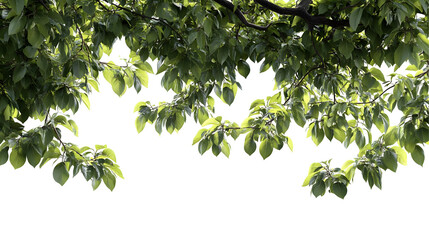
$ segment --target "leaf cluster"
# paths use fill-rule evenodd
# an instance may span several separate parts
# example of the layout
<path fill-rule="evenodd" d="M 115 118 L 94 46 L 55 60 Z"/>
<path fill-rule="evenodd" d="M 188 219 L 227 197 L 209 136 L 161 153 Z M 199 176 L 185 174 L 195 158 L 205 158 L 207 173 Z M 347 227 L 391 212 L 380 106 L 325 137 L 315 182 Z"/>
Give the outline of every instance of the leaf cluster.
<path fill-rule="evenodd" d="M 10 0 L 0 4 L 0 163 L 11 162 L 16 169 L 27 161 L 34 166 L 52 159 L 60 161 L 54 168 L 54 180 L 64 185 L 73 166 L 73 174 L 81 172 L 87 180 L 92 179 L 94 189 L 103 181 L 112 190 L 115 184 L 115 175 L 122 176 L 111 154 L 103 155 L 107 148 L 80 148 L 63 140 L 59 126 L 77 134 L 77 125 L 66 114 L 77 112 L 82 103 L 90 108 L 89 94 L 94 90 L 98 91 L 98 79 L 101 73 L 117 95 L 122 96 L 130 87 L 140 92 L 143 87 L 148 87 L 149 74 L 162 74 L 161 87 L 176 94 L 172 101 L 155 104 L 146 99 L 135 106 L 137 131 L 142 132 L 147 123 L 154 125 L 157 132 L 178 132 L 189 118 L 203 126 L 193 140 L 201 155 L 210 149 L 214 155 L 224 154 L 229 157 L 231 145 L 228 141 L 244 135 L 244 151 L 250 155 L 258 150 L 263 159 L 269 158 L 274 150 L 281 150 L 285 144 L 293 150 L 292 137 L 287 134 L 292 121 L 307 130 L 307 134 L 317 146 L 323 141 L 339 141 L 346 147 L 355 144 L 359 149 L 358 156 L 340 168 L 331 168 L 329 161 L 312 165 L 305 185 L 310 185 L 315 196 L 322 196 L 328 190 L 343 199 L 357 169 L 369 185 L 381 188 L 381 173 L 385 170 L 397 171 L 398 163 L 405 164 L 408 152 L 417 164 L 424 165 L 424 145 L 429 141 L 428 96 L 429 49 L 428 0 L 314 1 L 304 11 L 295 8 L 295 1 L 196 1 L 188 0 L 176 2 L 161 0 L 148 1 L 76 0 Z M 247 78 L 255 65 L 260 65 L 259 72 L 274 71 L 275 78 L 260 84 L 274 84 L 274 95 L 255 100 L 249 108 L 249 114 L 240 125 L 215 114 L 215 98 L 231 106 L 241 90 L 243 78 Z M 124 65 L 101 61 L 102 55 L 111 53 L 113 45 L 120 38 L 131 51 Z M 386 74 L 382 71 L 384 64 L 396 70 L 407 64 L 408 74 Z M 41 127 L 25 130 L 24 123 L 31 118 L 44 122 Z M 397 109 L 401 115 L 399 123 L 393 126 L 389 119 Z M 374 130 L 380 137 L 373 141 Z"/>

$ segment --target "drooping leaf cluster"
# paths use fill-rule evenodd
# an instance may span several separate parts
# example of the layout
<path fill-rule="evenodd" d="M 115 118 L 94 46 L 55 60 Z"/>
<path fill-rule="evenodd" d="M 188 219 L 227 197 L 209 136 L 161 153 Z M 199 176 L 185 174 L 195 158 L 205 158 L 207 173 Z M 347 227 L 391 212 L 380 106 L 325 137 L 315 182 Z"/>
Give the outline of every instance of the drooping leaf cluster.
<path fill-rule="evenodd" d="M 87 0 L 70 1 L 28 0 L 1 1 L 0 8 L 2 15 L 0 33 L 0 79 L 1 163 L 9 161 L 15 166 L 22 166 L 27 159 L 30 164 L 37 165 L 33 152 L 44 162 L 57 158 L 59 162 L 54 169 L 54 179 L 62 185 L 73 165 L 73 173 L 81 171 L 87 180 L 92 178 L 94 187 L 102 178 L 108 187 L 114 185 L 114 175 L 122 176 L 112 161 L 98 161 L 102 159 L 115 160 L 103 155 L 101 149 L 91 150 L 62 141 L 58 124 L 76 131 L 75 123 L 63 114 L 50 112 L 77 111 L 82 102 L 89 108 L 88 96 L 92 89 L 98 90 L 98 78 L 100 71 L 119 97 L 133 86 L 137 92 L 148 85 L 148 73 L 163 74 L 161 84 L 166 90 L 175 92 L 173 101 L 153 104 L 148 100 L 137 104 L 135 110 L 138 114 L 135 122 L 138 133 L 142 131 L 147 123 L 154 125 L 157 132 L 165 130 L 170 133 L 180 130 L 189 117 L 204 127 L 196 135 L 193 141 L 201 155 L 210 149 L 214 155 L 224 154 L 229 157 L 231 138 L 245 137 L 244 150 L 251 156 L 257 149 L 263 160 L 286 145 L 292 150 L 293 137 L 287 135 L 291 122 L 308 129 L 308 135 L 317 146 L 324 140 L 339 141 L 347 147 L 354 142 L 360 150 L 355 160 L 347 160 L 342 168 L 330 168 L 330 161 L 312 164 L 304 185 L 310 185 L 315 196 L 323 196 L 327 189 L 339 197 L 344 198 L 357 169 L 369 185 L 381 188 L 382 170 L 396 171 L 398 163 L 407 164 L 407 152 L 418 165 L 424 164 L 424 144 L 429 141 L 428 94 L 429 52 L 428 0 L 401 1 L 370 0 L 336 1 L 327 0 L 311 1 L 309 8 L 296 8 L 296 1 L 236 0 L 171 1 Z M 276 90 L 272 96 L 256 100 L 251 104 L 248 117 L 240 124 L 226 120 L 215 114 L 215 101 L 219 100 L 231 106 L 241 87 L 237 73 L 246 79 L 251 70 L 250 62 L 260 63 L 260 72 L 271 70 L 275 72 L 274 82 L 267 80 L 263 84 L 275 84 Z M 103 54 L 109 54 L 117 39 L 123 39 L 131 52 L 127 64 L 122 66 L 100 60 Z M 394 73 L 387 76 L 381 70 L 383 65 L 397 69 L 408 64 L 409 75 Z M 28 131 L 22 126 L 29 117 L 42 120 L 43 126 Z M 390 124 L 389 114 L 398 110 L 401 114 L 400 123 L 394 126 Z M 378 130 L 380 137 L 372 139 L 373 132 Z M 149 64 L 153 60 L 156 64 L 155 72 Z M 54 120 L 61 115 L 64 119 Z"/>

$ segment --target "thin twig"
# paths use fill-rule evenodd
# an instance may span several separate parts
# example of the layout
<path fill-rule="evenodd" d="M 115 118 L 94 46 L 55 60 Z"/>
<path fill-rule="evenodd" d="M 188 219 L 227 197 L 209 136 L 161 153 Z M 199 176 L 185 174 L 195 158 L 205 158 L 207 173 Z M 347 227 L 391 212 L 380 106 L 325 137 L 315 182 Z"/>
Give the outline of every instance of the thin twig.
<path fill-rule="evenodd" d="M 305 73 L 303 77 L 295 83 L 294 83 L 292 87 L 296 87 L 300 85 L 301 85 L 301 84 L 308 75 L 313 71 L 317 69 L 322 68 L 322 66 L 318 65 L 320 66 L 315 66 L 313 67 Z M 286 105 L 291 98 L 291 96 L 290 94 L 288 98 L 287 98 L 283 104 L 284 105 Z"/>
<path fill-rule="evenodd" d="M 429 67 L 426 71 L 417 75 L 416 74 L 416 78 L 418 78 L 422 77 L 427 74 L 429 73 Z"/>
<path fill-rule="evenodd" d="M 87 51 L 88 61 L 91 61 L 91 59 L 90 55 L 91 51 L 87 45 L 85 41 L 81 30 L 77 23 L 75 23 L 75 25 L 77 29 L 79 34 L 82 41 L 81 51 L 82 50 L 84 45 Z"/>
<path fill-rule="evenodd" d="M 96 0 L 100 5 L 102 8 L 109 12 L 113 12 L 105 6 L 100 0 Z"/>
<path fill-rule="evenodd" d="M 363 102 L 349 103 L 352 104 L 358 104 L 356 105 L 365 104 L 372 104 L 385 93 L 390 89 L 394 87 L 397 83 L 396 83 L 391 86 L 387 88 L 379 95 L 372 100 L 368 102 Z"/>
<path fill-rule="evenodd" d="M 76 153 L 83 158 L 85 158 L 82 154 L 77 151 L 73 149 L 68 148 L 66 144 L 62 141 L 60 136 L 55 126 L 52 123 L 52 128 L 54 129 L 56 136 L 60 143 L 63 147 L 64 148 L 64 152 L 68 152 L 66 151 L 70 150 Z"/>
<path fill-rule="evenodd" d="M 45 125 L 47 124 L 50 111 L 50 107 L 49 107 L 46 114 L 44 122 L 44 126 Z"/>

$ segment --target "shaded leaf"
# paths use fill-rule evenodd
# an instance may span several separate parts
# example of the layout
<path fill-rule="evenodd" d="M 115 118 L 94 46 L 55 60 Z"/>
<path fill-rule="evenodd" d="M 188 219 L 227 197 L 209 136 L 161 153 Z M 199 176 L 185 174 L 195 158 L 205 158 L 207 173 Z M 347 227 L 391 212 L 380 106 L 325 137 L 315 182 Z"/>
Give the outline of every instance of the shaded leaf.
<path fill-rule="evenodd" d="M 333 193 L 340 198 L 344 199 L 345 195 L 346 197 L 347 192 L 347 188 L 344 184 L 340 183 L 336 182 L 338 183 L 334 183 L 331 187 L 331 192 Z"/>
<path fill-rule="evenodd" d="M 422 148 L 418 145 L 416 145 L 414 149 L 411 153 L 411 155 L 413 159 L 418 165 L 423 166 L 425 155 L 424 157 L 424 152 Z"/>
<path fill-rule="evenodd" d="M 53 171 L 53 176 L 54 180 L 62 186 L 63 186 L 68 179 L 69 178 L 69 174 L 67 170 L 66 166 L 64 162 L 60 162 L 60 163 L 56 165 Z"/>
<path fill-rule="evenodd" d="M 363 8 L 357 7 L 359 8 L 352 9 L 354 10 L 350 13 L 349 22 L 350 26 L 353 31 L 355 31 L 360 23 L 363 11 Z"/>

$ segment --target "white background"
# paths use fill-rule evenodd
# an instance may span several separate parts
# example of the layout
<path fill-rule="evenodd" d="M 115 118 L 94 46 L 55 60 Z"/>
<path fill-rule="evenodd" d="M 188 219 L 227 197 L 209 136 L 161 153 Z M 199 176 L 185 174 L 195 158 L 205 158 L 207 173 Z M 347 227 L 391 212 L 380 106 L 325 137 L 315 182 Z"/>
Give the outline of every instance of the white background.
<path fill-rule="evenodd" d="M 419 167 L 408 157 L 408 167 L 400 166 L 396 174 L 389 172 L 383 173 L 383 190 L 370 189 L 358 172 L 344 201 L 330 194 L 317 199 L 310 195 L 310 188 L 301 186 L 310 164 L 332 158 L 337 165 L 356 156 L 358 150 L 354 145 L 347 149 L 337 142 L 329 143 L 326 138 L 318 148 L 306 136 L 306 131 L 293 125 L 288 134 L 294 141 L 293 153 L 286 147 L 279 151 L 274 151 L 270 158 L 263 160 L 256 151 L 250 158 L 243 150 L 243 137 L 234 142 L 230 139 L 232 147 L 229 159 L 221 155 L 216 158 L 209 151 L 201 157 L 196 146 L 191 146 L 193 137 L 200 128 L 190 118 L 180 132 L 170 135 L 165 131 L 160 137 L 155 131 L 153 126 L 148 124 L 141 134 L 137 134 L 134 125 L 135 115 L 132 110 L 137 102 L 149 100 L 154 103 L 171 99 L 172 94 L 161 91 L 159 76 L 151 75 L 149 88 L 136 95 L 134 89 L 129 89 L 123 97 L 117 97 L 105 81 L 101 80 L 101 93 L 94 92 L 90 97 L 91 111 L 86 110 L 83 103 L 79 112 L 73 118 L 79 126 L 79 139 L 65 133 L 66 140 L 85 145 L 106 144 L 115 151 L 126 180 L 118 179 L 115 190 L 111 192 L 102 184 L 98 190 L 92 191 L 91 184 L 80 175 L 71 179 L 62 187 L 52 179 L 52 163 L 47 164 L 41 169 L 34 169 L 28 164 L 15 171 L 9 163 L 0 167 L 0 240 L 40 239 L 136 239 L 159 240 L 182 239 L 192 240 L 281 239 L 428 239 L 429 215 L 429 169 Z M 250 103 L 255 99 L 273 95 L 273 76 L 269 73 L 260 74 L 256 66 L 247 80 L 240 80 L 242 87 L 232 107 L 228 107 L 216 98 L 217 114 L 239 123 L 247 116 Z"/>

